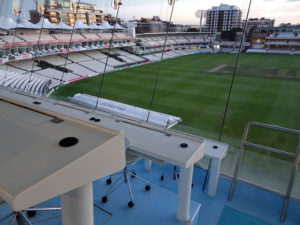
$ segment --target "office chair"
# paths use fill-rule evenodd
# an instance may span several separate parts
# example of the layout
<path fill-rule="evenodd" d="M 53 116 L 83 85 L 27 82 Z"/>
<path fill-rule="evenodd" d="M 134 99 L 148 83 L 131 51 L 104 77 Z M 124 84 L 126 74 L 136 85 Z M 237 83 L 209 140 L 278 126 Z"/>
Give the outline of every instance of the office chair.
<path fill-rule="evenodd" d="M 145 190 L 148 191 L 152 188 L 150 186 L 148 181 L 136 175 L 136 174 L 135 170 L 130 170 L 129 171 L 128 166 L 134 164 L 141 159 L 142 159 L 142 157 L 138 155 L 131 150 L 130 149 L 130 144 L 129 139 L 125 138 L 126 159 L 126 165 L 124 169 L 120 172 L 111 175 L 106 181 L 107 184 L 112 186 L 107 190 L 107 191 L 105 195 L 102 198 L 102 202 L 105 203 L 108 201 L 108 195 L 110 194 L 118 188 L 124 183 L 127 184 L 128 189 L 129 191 L 130 199 L 131 199 L 128 203 L 128 207 L 130 208 L 134 206 L 134 200 L 129 177 L 134 178 L 139 180 L 143 183 L 145 184 Z M 118 175 L 120 176 L 114 182 L 113 184 L 112 182 L 112 178 Z M 120 182 L 122 178 L 124 178 L 123 182 Z"/>
<path fill-rule="evenodd" d="M 1 218 L 0 219 L 0 224 L 10 218 L 12 218 L 10 221 L 9 225 L 11 225 L 15 224 L 15 222 L 19 225 L 33 225 L 25 215 L 25 211 L 27 214 L 27 216 L 31 218 L 32 217 L 36 214 L 37 211 L 54 211 L 61 210 L 61 208 L 30 208 L 28 209 L 17 212 L 12 212 L 5 216 Z M 4 204 L 5 202 L 4 200 L 0 198 L 0 205 Z"/>

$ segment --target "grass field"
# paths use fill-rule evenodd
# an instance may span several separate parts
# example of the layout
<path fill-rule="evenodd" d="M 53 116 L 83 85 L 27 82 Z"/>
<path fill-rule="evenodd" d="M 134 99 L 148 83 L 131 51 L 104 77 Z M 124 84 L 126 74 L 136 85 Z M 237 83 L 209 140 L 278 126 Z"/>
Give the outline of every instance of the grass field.
<path fill-rule="evenodd" d="M 257 121 L 300 130 L 300 56 L 257 54 L 245 54 L 241 56 L 227 114 L 222 141 L 230 144 L 230 150 L 223 166 L 223 171 L 232 172 L 244 127 L 248 121 Z M 218 139 L 233 70 L 237 54 L 197 54 L 171 59 L 163 62 L 154 99 L 153 110 L 183 117 L 183 122 L 174 128 L 179 130 L 209 138 Z M 101 97 L 145 108 L 149 108 L 150 101 L 158 68 L 158 63 L 113 72 L 106 75 L 101 93 Z M 263 129 L 253 129 L 250 133 L 250 141 L 294 152 L 296 147 L 297 137 L 271 132 L 266 133 Z M 78 93 L 85 93 L 98 96 L 102 75 L 66 85 L 55 93 L 61 100 Z M 256 151 L 252 150 L 257 155 L 249 161 L 256 162 L 255 170 L 262 173 L 265 162 L 267 158 Z M 286 169 L 281 169 L 284 177 L 289 173 Z M 275 170 L 270 167 L 269 172 Z M 274 177 L 279 175 L 275 173 Z M 268 165 L 272 165 L 271 161 Z"/>
<path fill-rule="evenodd" d="M 217 139 L 218 137 L 230 84 L 236 56 L 235 54 L 198 54 L 168 60 L 163 62 L 160 77 L 154 99 L 153 110 L 183 117 L 183 123 L 175 128 L 185 131 L 210 138 Z M 229 108 L 228 116 L 225 124 L 224 137 L 240 140 L 245 124 L 251 120 L 273 124 L 296 129 L 300 129 L 300 63 L 300 56 L 278 55 L 249 54 L 241 56 Z M 101 97 L 145 108 L 149 107 L 158 65 L 158 63 L 113 72 L 106 75 L 101 93 Z M 101 76 L 89 78 L 75 83 L 66 85 L 54 94 L 64 98 L 79 93 L 85 93 L 98 96 Z"/>

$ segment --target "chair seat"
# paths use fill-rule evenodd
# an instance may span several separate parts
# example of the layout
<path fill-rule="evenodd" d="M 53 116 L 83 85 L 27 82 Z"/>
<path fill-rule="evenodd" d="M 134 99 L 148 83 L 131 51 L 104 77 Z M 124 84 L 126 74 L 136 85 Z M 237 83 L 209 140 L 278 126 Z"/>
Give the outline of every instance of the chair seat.
<path fill-rule="evenodd" d="M 129 165 L 135 163 L 141 159 L 142 159 L 142 157 L 129 149 L 127 149 L 126 152 L 126 165 Z"/>

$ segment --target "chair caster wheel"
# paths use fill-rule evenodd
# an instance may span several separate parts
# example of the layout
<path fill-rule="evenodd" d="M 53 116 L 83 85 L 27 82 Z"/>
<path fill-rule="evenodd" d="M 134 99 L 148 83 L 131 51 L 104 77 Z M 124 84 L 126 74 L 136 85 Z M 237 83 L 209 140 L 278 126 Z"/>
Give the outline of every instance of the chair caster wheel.
<path fill-rule="evenodd" d="M 108 185 L 112 183 L 112 180 L 110 178 L 106 180 L 106 184 L 108 184 Z"/>
<path fill-rule="evenodd" d="M 134 172 L 132 172 L 131 178 L 135 178 L 136 177 L 136 173 Z"/>
<path fill-rule="evenodd" d="M 148 191 L 152 188 L 151 187 L 150 185 L 146 185 L 145 188 L 146 191 Z"/>
<path fill-rule="evenodd" d="M 128 201 L 128 207 L 131 208 L 134 206 L 134 202 L 130 201 L 129 203 Z"/>
<path fill-rule="evenodd" d="M 34 217 L 36 215 L 36 211 L 27 211 L 27 216 L 30 218 Z"/>
<path fill-rule="evenodd" d="M 105 203 L 109 200 L 108 199 L 107 196 L 103 196 L 102 198 L 102 202 Z"/>
<path fill-rule="evenodd" d="M 163 181 L 164 180 L 164 176 L 161 176 L 160 180 Z"/>

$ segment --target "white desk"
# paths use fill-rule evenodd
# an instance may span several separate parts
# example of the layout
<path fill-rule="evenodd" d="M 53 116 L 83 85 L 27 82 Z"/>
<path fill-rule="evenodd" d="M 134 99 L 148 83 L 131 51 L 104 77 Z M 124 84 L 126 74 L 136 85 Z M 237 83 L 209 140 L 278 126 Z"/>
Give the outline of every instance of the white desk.
<path fill-rule="evenodd" d="M 227 154 L 228 146 L 228 144 L 223 143 L 205 139 L 204 157 L 210 159 L 211 163 L 210 174 L 208 182 L 207 195 L 211 197 L 215 197 L 217 191 L 218 183 L 220 172 L 221 163 Z M 145 159 L 144 162 L 144 168 L 147 172 L 151 170 L 152 162 L 150 159 Z M 200 166 L 200 161 L 195 164 Z"/>
<path fill-rule="evenodd" d="M 0 196 L 16 211 L 20 211 L 57 196 L 61 195 L 62 217 L 62 221 L 63 225 L 94 225 L 93 208 L 93 197 L 92 182 L 122 169 L 125 167 L 124 135 L 122 132 L 118 132 L 72 119 L 66 116 L 57 116 L 64 121 L 60 123 L 52 123 L 54 113 L 47 111 L 47 115 L 40 112 L 38 108 L 33 105 L 29 106 L 31 109 L 25 108 L 3 101 L 3 97 L 0 97 L 0 141 L 1 145 L 0 160 Z M 59 143 L 64 137 L 77 137 L 78 143 L 71 147 L 62 147 Z"/>
<path fill-rule="evenodd" d="M 180 221 L 186 222 L 190 219 L 189 214 L 191 190 L 192 183 L 193 169 L 194 164 L 203 158 L 204 150 L 204 143 L 203 139 L 190 137 L 182 134 L 172 133 L 168 136 L 162 131 L 151 129 L 126 122 L 126 120 L 119 121 L 112 117 L 99 112 L 92 112 L 67 103 L 58 103 L 48 99 L 37 100 L 31 97 L 8 91 L 0 88 L 0 96 L 5 96 L 12 99 L 17 99 L 27 105 L 33 105 L 33 101 L 39 101 L 43 103 L 39 105 L 38 104 L 39 110 L 47 112 L 49 110 L 57 112 L 60 114 L 67 115 L 78 120 L 85 121 L 96 124 L 100 126 L 119 131 L 123 130 L 126 136 L 130 141 L 130 149 L 134 150 L 145 156 L 150 157 L 171 163 L 180 167 L 180 175 L 176 218 Z M 187 148 L 179 147 L 183 143 L 189 144 Z M 89 120 L 93 117 L 101 121 Z"/>

